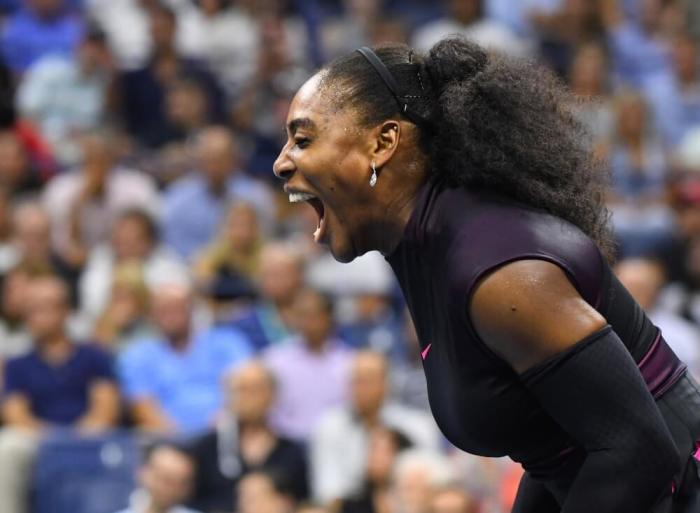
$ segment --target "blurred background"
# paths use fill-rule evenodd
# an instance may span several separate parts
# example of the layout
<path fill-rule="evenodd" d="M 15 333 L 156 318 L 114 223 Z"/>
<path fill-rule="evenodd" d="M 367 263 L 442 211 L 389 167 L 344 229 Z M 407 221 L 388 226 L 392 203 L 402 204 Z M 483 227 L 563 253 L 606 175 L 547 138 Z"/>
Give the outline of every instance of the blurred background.
<path fill-rule="evenodd" d="M 188 513 L 509 513 L 521 471 L 512 461 L 478 459 L 455 450 L 441 436 L 431 418 L 416 337 L 391 272 L 381 255 L 371 253 L 344 267 L 311 241 L 318 217 L 310 206 L 288 203 L 270 169 L 283 142 L 286 111 L 295 90 L 325 61 L 363 45 L 400 40 L 423 52 L 447 34 L 462 33 L 494 51 L 537 61 L 552 69 L 574 92 L 575 111 L 591 132 L 591 150 L 610 171 L 609 205 L 618 245 L 617 273 L 697 377 L 700 371 L 700 2 L 685 0 L 0 0 L 0 384 L 0 513 Z"/>

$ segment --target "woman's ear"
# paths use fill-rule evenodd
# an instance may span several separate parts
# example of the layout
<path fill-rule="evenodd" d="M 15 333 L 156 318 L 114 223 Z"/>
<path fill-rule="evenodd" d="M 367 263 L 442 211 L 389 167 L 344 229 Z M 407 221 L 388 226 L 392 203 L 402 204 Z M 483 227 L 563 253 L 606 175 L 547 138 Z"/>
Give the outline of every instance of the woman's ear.
<path fill-rule="evenodd" d="M 387 120 L 375 128 L 374 133 L 374 143 L 371 158 L 376 162 L 376 166 L 380 168 L 390 160 L 397 148 L 401 137 L 401 126 L 400 122 L 393 120 Z"/>

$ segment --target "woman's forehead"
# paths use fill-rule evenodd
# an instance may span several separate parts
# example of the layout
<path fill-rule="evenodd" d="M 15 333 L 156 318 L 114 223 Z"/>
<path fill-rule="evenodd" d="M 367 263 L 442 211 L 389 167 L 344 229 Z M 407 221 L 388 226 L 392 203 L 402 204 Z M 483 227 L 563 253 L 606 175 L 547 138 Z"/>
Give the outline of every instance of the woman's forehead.
<path fill-rule="evenodd" d="M 297 92 L 291 103 L 287 119 L 288 126 L 298 127 L 300 125 L 296 120 L 311 120 L 315 126 L 319 127 L 327 123 L 332 116 L 336 120 L 346 114 L 345 109 L 341 109 L 336 106 L 341 102 L 335 100 L 338 93 L 331 85 L 324 82 L 323 79 L 324 72 L 319 72 L 311 77 Z M 309 128 L 309 124 L 305 123 L 305 128 Z"/>

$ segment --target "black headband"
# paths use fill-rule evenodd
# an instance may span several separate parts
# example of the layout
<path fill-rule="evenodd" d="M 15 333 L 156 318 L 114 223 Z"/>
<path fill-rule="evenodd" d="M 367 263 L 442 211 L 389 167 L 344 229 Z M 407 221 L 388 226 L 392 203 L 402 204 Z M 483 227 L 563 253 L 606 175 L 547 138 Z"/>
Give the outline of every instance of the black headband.
<path fill-rule="evenodd" d="M 404 99 L 408 97 L 403 95 L 393 75 L 382 61 L 371 48 L 364 46 L 356 50 L 368 61 L 377 72 L 386 86 L 397 101 L 401 113 L 414 123 L 421 126 L 430 127 L 431 124 L 429 120 L 412 110 L 408 103 Z M 420 75 L 418 75 L 419 80 L 420 82 Z"/>

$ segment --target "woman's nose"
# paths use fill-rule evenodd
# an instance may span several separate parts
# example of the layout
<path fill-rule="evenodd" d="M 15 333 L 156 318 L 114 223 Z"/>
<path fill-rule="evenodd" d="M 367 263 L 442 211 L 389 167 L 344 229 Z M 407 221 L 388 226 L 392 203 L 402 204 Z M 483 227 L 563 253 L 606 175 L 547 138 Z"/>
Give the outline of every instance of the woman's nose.
<path fill-rule="evenodd" d="M 273 165 L 273 171 L 276 176 L 281 179 L 286 181 L 289 180 L 294 172 L 295 167 L 292 161 L 287 157 L 286 152 L 286 148 L 283 148 Z"/>

